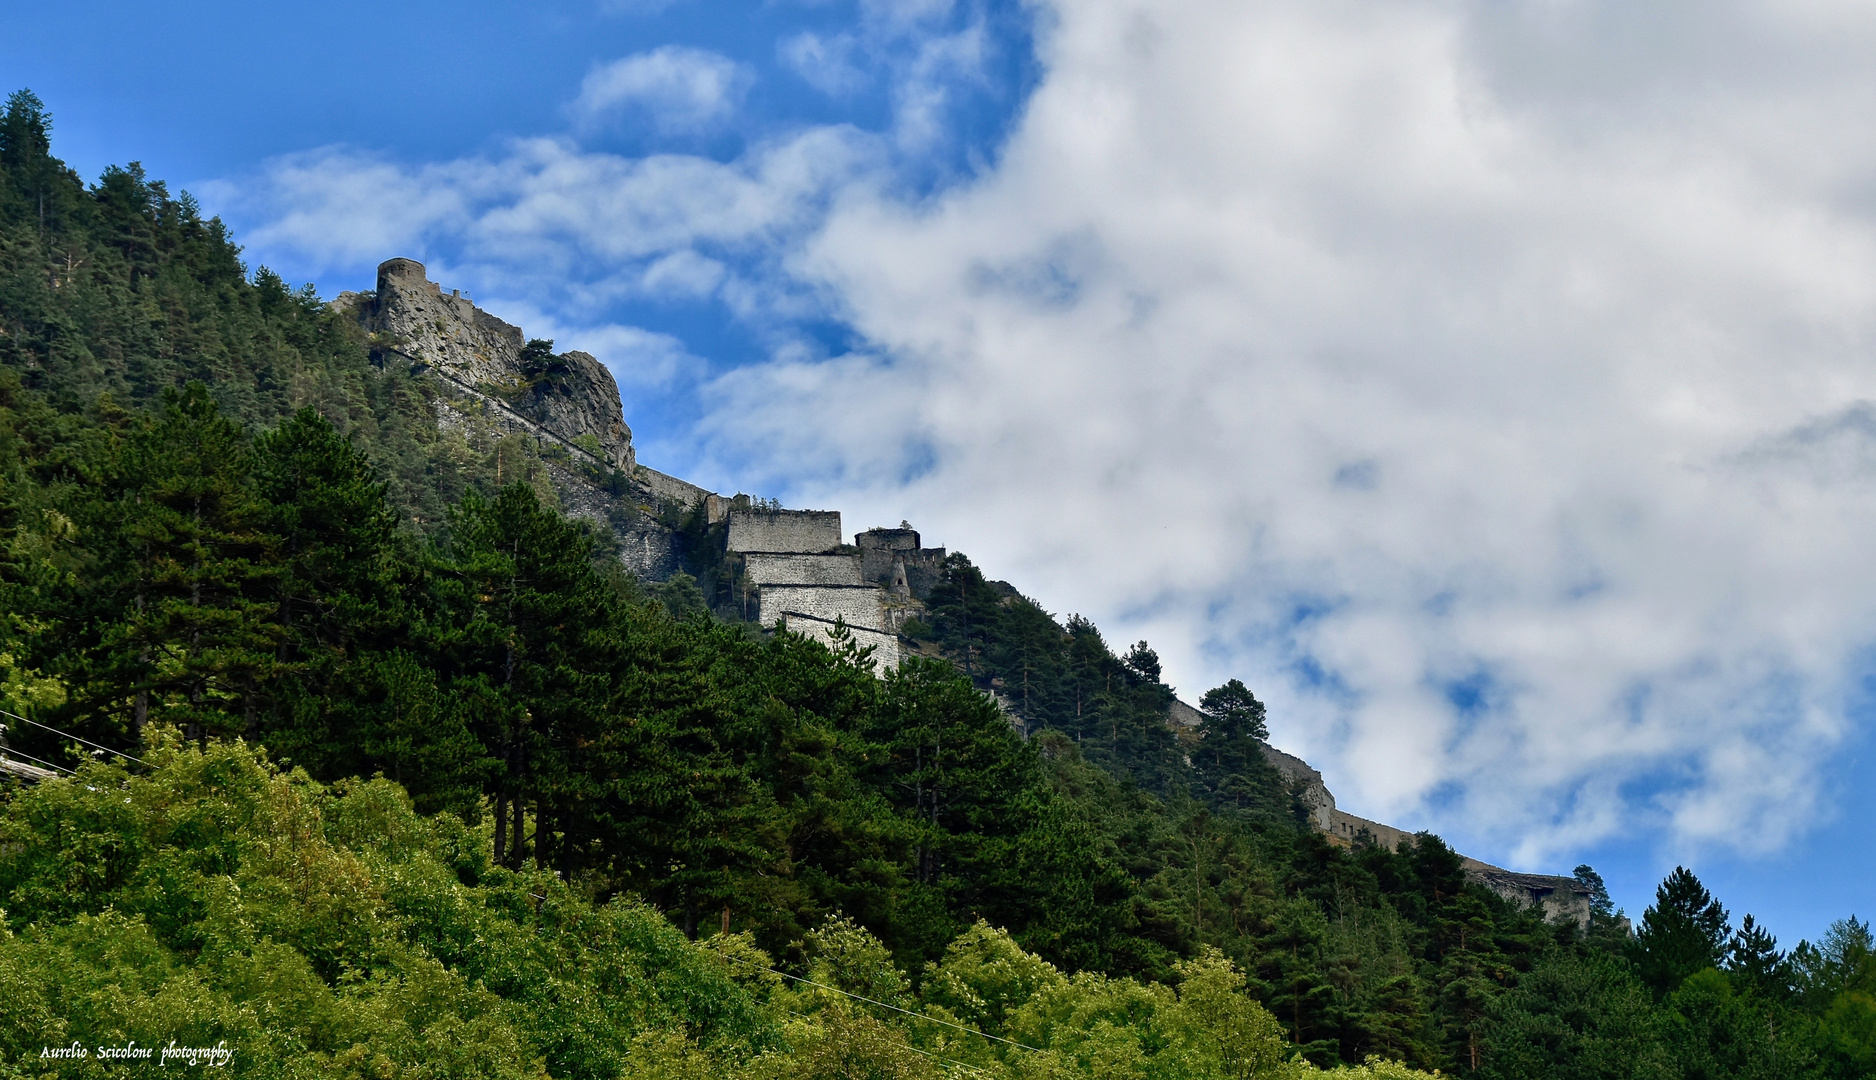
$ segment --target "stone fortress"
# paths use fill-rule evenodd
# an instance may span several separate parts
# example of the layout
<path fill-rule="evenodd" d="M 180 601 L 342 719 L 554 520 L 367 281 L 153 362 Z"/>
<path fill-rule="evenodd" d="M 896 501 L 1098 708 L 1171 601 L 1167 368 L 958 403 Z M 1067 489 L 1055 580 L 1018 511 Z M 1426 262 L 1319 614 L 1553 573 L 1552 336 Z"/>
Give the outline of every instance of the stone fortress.
<path fill-rule="evenodd" d="M 860 532 L 847 544 L 839 511 L 773 509 L 742 494 L 726 497 L 638 463 L 615 380 L 602 363 L 583 351 L 558 354 L 545 372 L 526 369 L 523 331 L 475 307 L 469 297 L 429 281 L 422 263 L 396 257 L 380 265 L 373 293 L 342 292 L 332 306 L 353 316 L 368 334 L 378 364 L 399 363 L 434 374 L 439 425 L 535 440 L 562 509 L 614 535 L 625 566 L 645 581 L 664 581 L 701 562 L 725 567 L 745 615 L 770 628 L 780 624 L 831 645 L 838 626 L 859 646 L 870 647 L 879 670 L 898 666 L 912 650 L 900 632 L 941 576 L 946 549 L 926 547 L 910 524 Z M 1413 834 L 1339 810 L 1318 769 L 1265 743 L 1263 752 L 1292 790 L 1314 828 L 1336 844 L 1374 843 L 1395 849 Z M 1590 893 L 1572 878 L 1521 874 L 1466 858 L 1467 876 L 1519 906 L 1540 908 L 1548 919 L 1589 925 Z M 1196 728 L 1202 715 L 1184 702 L 1175 702 L 1167 722 L 1177 730 Z M 601 485 L 599 474 L 624 481 Z M 687 518 L 703 530 L 682 527 Z"/>
<path fill-rule="evenodd" d="M 945 556 L 944 548 L 923 548 L 919 534 L 908 526 L 857 533 L 853 546 L 844 545 L 839 511 L 799 511 L 736 508 L 728 511 L 725 553 L 741 562 L 740 578 L 755 598 L 757 622 L 766 627 L 784 623 L 791 629 L 831 644 L 836 627 L 844 626 L 858 646 L 873 648 L 873 660 L 882 667 L 895 667 L 904 659 L 900 629 L 923 606 L 920 600 L 939 577 Z"/>

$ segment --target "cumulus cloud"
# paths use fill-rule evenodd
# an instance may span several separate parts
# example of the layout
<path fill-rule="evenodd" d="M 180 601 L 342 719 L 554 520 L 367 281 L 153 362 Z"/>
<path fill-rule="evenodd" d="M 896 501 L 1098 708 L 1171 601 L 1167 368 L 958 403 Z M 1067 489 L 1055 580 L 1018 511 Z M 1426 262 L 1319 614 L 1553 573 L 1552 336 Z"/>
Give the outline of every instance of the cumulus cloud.
<path fill-rule="evenodd" d="M 1370 813 L 1445 831 L 1529 864 L 1622 830 L 1755 849 L 1780 843 L 1817 813 L 1815 770 L 1845 733 L 1844 704 L 1876 625 L 1867 439 L 1876 375 L 1865 354 L 1876 326 L 1876 243 L 1867 200 L 1876 143 L 1860 126 L 1876 84 L 1862 64 L 1873 28 L 1851 9 L 1723 5 L 1203 2 L 1147 7 L 1118 0 L 1065 0 L 1041 46 L 1046 74 L 996 172 L 929 205 L 866 197 L 845 202 L 800 258 L 868 343 L 867 351 L 809 372 L 795 361 L 729 373 L 715 390 L 740 418 L 715 436 L 764 446 L 776 476 L 811 476 L 829 504 L 917 508 L 922 524 L 1057 606 L 1094 609 L 1124 638 L 1149 633 L 1189 694 L 1239 673 L 1271 689 L 1279 739 L 1307 752 Z M 855 421 L 856 399 L 894 404 L 886 413 Z"/>
<path fill-rule="evenodd" d="M 516 140 L 497 155 L 413 166 L 399 165 L 340 146 L 272 160 L 255 176 L 205 187 L 215 209 L 258 222 L 246 234 L 266 257 L 312 267 L 369 267 L 391 253 L 422 257 L 432 249 L 448 249 L 456 273 L 579 323 L 596 321 L 607 306 L 634 295 L 706 295 L 728 283 L 731 274 L 722 259 L 734 254 L 745 269 L 761 269 L 821 222 L 831 194 L 876 169 L 877 141 L 847 127 L 818 127 L 755 146 L 732 163 L 675 153 L 635 158 L 585 149 L 566 139 Z M 799 310 L 801 286 L 776 273 L 737 290 L 744 314 Z"/>
<path fill-rule="evenodd" d="M 597 127 L 628 109 L 641 110 L 662 133 L 686 132 L 709 127 L 732 115 L 752 78 L 746 69 L 718 53 L 678 46 L 668 46 L 620 59 L 589 71 L 571 110 L 584 127 Z"/>

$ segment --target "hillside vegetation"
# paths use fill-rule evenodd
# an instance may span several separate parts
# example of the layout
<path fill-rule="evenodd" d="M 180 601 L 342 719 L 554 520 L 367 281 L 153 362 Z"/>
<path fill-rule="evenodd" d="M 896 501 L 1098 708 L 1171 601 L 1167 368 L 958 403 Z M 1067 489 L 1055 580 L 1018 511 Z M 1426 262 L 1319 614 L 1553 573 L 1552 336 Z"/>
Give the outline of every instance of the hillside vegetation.
<path fill-rule="evenodd" d="M 10 748 L 77 775 L 5 789 L 0 814 L 0 1066 L 23 1075 L 119 1068 L 39 1055 L 54 1046 L 230 1044 L 243 1073 L 614 1076 L 1291 1076 L 1326 1067 L 1377 1077 L 1434 1069 L 1495 1077 L 1860 1077 L 1876 1070 L 1876 967 L 1867 926 L 1852 919 L 1788 954 L 1749 919 L 1737 926 L 1688 872 L 1670 877 L 1632 938 L 1605 903 L 1588 933 L 1548 924 L 1467 883 L 1457 856 L 1432 835 L 1400 850 L 1337 847 L 1299 824 L 1290 794 L 1258 750 L 1263 706 L 1237 682 L 1205 694 L 1206 724 L 1183 743 L 1164 724 L 1171 693 L 1146 642 L 1118 657 L 1086 619 L 1059 620 L 953 557 L 918 635 L 935 654 L 876 679 L 866 652 L 711 618 L 693 587 L 630 580 L 589 527 L 559 514 L 546 487 L 484 431 L 441 428 L 423 375 L 372 364 L 370 344 L 311 293 L 244 264 L 223 226 L 131 165 L 87 185 L 51 155 L 45 110 L 22 91 L 0 117 L 0 690 Z M 975 683 L 1022 703 L 1023 735 Z"/>

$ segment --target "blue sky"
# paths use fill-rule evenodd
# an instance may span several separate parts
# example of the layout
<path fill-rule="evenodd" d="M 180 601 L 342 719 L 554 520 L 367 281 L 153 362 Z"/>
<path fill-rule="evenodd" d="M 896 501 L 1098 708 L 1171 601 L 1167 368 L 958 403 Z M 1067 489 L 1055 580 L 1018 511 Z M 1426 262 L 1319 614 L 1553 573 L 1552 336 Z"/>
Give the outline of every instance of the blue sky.
<path fill-rule="evenodd" d="M 561 0 L 538 5 L 47 5 L 11 14 L 0 70 L 49 104 L 57 151 L 87 175 L 133 158 L 228 219 L 254 263 L 332 293 L 368 286 L 379 260 L 406 255 L 531 333 L 598 354 L 617 374 L 642 461 L 708 485 L 845 510 L 850 529 L 907 518 L 1058 611 L 1090 614 L 1115 642 L 1150 638 L 1186 698 L 1237 675 L 1270 702 L 1275 741 L 1321 766 L 1346 810 L 1446 836 L 1471 855 L 1527 870 L 1596 864 L 1633 914 L 1677 861 L 1691 864 L 1739 915 L 1751 910 L 1790 942 L 1870 904 L 1870 646 L 1876 639 L 1876 424 L 1875 132 L 1867 122 L 1876 21 L 1844 4 L 1172 0 L 770 2 Z"/>

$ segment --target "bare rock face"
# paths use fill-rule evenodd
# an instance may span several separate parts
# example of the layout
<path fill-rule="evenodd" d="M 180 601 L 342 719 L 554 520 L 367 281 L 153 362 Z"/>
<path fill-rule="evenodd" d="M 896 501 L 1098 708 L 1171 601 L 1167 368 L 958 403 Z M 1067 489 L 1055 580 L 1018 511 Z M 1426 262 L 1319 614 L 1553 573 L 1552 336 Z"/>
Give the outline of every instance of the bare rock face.
<path fill-rule="evenodd" d="M 630 431 L 622 419 L 621 400 L 615 381 L 608 369 L 589 353 L 572 351 L 557 356 L 546 372 L 533 374 L 531 386 L 515 400 L 518 409 L 554 432 L 590 450 L 595 445 L 602 449 L 602 456 L 613 468 L 630 473 L 635 462 Z"/>
<path fill-rule="evenodd" d="M 375 294 L 346 294 L 339 299 L 379 341 L 380 351 L 398 354 L 412 363 L 427 367 L 506 412 L 543 435 L 628 474 L 634 471 L 635 457 L 615 380 L 602 363 L 583 351 L 540 357 L 528 353 L 522 330 L 475 307 L 469 298 L 454 291 L 445 295 L 438 284 L 428 280 L 422 263 L 396 257 L 380 264 Z"/>

